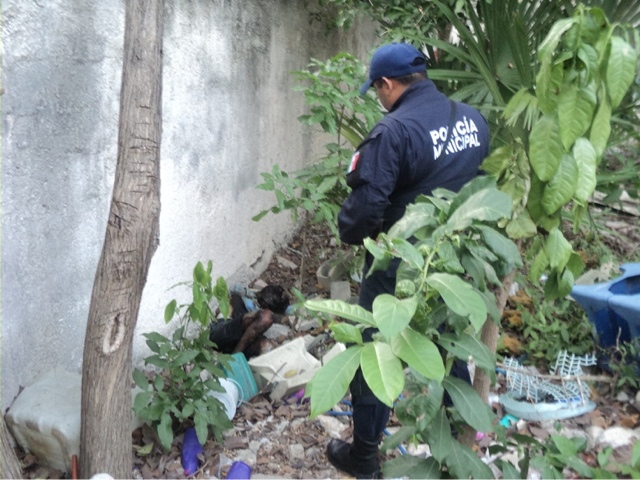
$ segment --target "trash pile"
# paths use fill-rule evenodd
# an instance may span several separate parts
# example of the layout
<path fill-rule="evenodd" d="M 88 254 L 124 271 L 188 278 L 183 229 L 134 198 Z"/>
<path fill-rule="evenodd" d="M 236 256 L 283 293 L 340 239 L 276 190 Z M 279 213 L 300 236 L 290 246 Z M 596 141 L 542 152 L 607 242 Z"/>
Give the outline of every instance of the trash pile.
<path fill-rule="evenodd" d="M 268 401 L 272 406 L 283 405 L 302 405 L 306 386 L 321 365 L 345 349 L 344 344 L 334 342 L 317 318 L 306 319 L 298 316 L 284 288 L 278 285 L 263 285 L 258 282 L 259 290 L 236 286 L 230 294 L 231 313 L 229 318 L 220 318 L 210 325 L 210 339 L 222 353 L 230 354 L 232 358 L 228 368 L 223 368 L 227 378 L 221 379 L 221 384 L 225 389 L 226 393 L 216 393 L 217 398 L 225 405 L 229 417 L 232 421 L 238 408 L 251 408 L 253 399 Z M 204 451 L 193 429 L 187 429 L 182 440 L 181 463 L 185 475 L 192 475 L 203 468 Z M 258 459 L 245 452 L 242 459 L 231 460 L 222 453 L 218 453 L 218 471 L 214 475 L 222 475 L 226 478 L 251 478 L 251 467 Z"/>

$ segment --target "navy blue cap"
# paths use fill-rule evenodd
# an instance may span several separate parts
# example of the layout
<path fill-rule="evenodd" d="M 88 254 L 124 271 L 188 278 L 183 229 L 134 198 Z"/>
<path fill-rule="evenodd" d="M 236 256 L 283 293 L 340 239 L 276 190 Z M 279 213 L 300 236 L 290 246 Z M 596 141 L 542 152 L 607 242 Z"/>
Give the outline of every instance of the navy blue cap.
<path fill-rule="evenodd" d="M 382 46 L 377 49 L 372 58 L 369 71 L 369 77 L 360 90 L 360 94 L 364 95 L 371 86 L 374 81 L 383 77 L 392 78 L 400 77 L 414 73 L 426 71 L 426 63 L 424 55 L 412 45 L 404 43 L 391 43 Z"/>

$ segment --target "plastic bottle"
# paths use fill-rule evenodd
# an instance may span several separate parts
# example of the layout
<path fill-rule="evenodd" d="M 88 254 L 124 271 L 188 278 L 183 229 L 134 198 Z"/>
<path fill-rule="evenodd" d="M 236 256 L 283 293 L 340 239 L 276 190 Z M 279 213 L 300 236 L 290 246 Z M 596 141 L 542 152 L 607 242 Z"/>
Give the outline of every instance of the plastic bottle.
<path fill-rule="evenodd" d="M 216 398 L 224 405 L 227 416 L 231 421 L 234 418 L 237 407 L 241 401 L 239 397 L 240 393 L 237 384 L 232 380 L 225 378 L 219 378 L 219 384 L 226 390 L 223 392 L 211 391 L 207 394 Z"/>
<path fill-rule="evenodd" d="M 225 478 L 229 480 L 233 479 L 238 480 L 247 480 L 251 478 L 251 467 L 247 464 L 241 461 L 234 461 L 226 477 Z"/>
<path fill-rule="evenodd" d="M 186 476 L 192 475 L 199 469 L 199 463 L 198 454 L 202 454 L 203 450 L 202 446 L 198 440 L 195 428 L 191 427 L 185 431 L 181 456 L 182 465 Z"/>

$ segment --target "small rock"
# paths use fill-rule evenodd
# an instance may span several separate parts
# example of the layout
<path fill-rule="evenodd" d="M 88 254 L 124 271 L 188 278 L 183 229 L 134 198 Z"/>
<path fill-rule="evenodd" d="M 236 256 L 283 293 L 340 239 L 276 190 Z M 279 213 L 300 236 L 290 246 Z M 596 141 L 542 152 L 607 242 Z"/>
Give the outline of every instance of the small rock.
<path fill-rule="evenodd" d="M 330 416 L 326 415 L 319 415 L 317 418 L 324 430 L 326 431 L 327 435 L 333 438 L 341 439 L 341 435 L 348 426 L 341 422 L 335 417 Z"/>
<path fill-rule="evenodd" d="M 324 450 L 318 447 L 311 447 L 306 450 L 305 454 L 305 458 L 310 459 L 314 459 L 315 457 L 319 457 L 324 454 Z"/>
<path fill-rule="evenodd" d="M 299 266 L 295 263 L 279 255 L 276 256 L 276 262 L 277 260 L 278 264 L 284 268 L 288 268 L 291 270 L 297 270 Z"/>
<path fill-rule="evenodd" d="M 267 438 L 263 437 L 258 441 L 254 440 L 249 442 L 249 449 L 257 455 L 259 451 L 262 446 L 266 446 L 266 450 L 270 450 L 271 446 L 271 442 Z"/>
<path fill-rule="evenodd" d="M 587 432 L 587 436 L 588 448 L 592 449 L 596 448 L 605 429 L 599 426 L 595 425 L 588 427 Z"/>
<path fill-rule="evenodd" d="M 348 301 L 350 299 L 351 295 L 350 282 L 346 281 L 331 282 L 330 295 L 331 299 L 336 300 Z"/>
<path fill-rule="evenodd" d="M 286 430 L 288 429 L 290 425 L 290 421 L 286 420 L 287 419 L 282 419 L 275 427 L 273 434 L 274 436 L 271 438 L 277 438 L 277 436 L 281 434 Z"/>
<path fill-rule="evenodd" d="M 287 337 L 291 334 L 291 329 L 285 325 L 274 323 L 265 331 L 263 335 L 267 338 L 271 340 L 275 340 L 282 337 Z"/>
<path fill-rule="evenodd" d="M 617 395 L 615 400 L 621 403 L 627 403 L 631 400 L 630 399 L 628 395 L 625 391 L 620 391 Z"/>
<path fill-rule="evenodd" d="M 416 444 L 410 443 L 407 447 L 407 453 L 411 455 L 419 457 L 424 458 L 431 456 L 430 446 L 426 444 Z"/>
<path fill-rule="evenodd" d="M 300 332 L 304 332 L 308 331 L 313 330 L 320 327 L 321 326 L 321 322 L 317 319 L 307 319 L 309 320 L 304 320 L 299 323 L 297 330 Z"/>
<path fill-rule="evenodd" d="M 564 428 L 560 431 L 560 435 L 561 435 L 568 438 L 579 438 L 584 439 L 588 441 L 589 437 L 588 433 L 583 430 L 579 429 Z"/>
<path fill-rule="evenodd" d="M 265 281 L 261 279 L 257 279 L 254 283 L 252 287 L 252 289 L 257 291 L 261 290 L 268 285 Z"/>
<path fill-rule="evenodd" d="M 257 457 L 255 453 L 248 449 L 244 449 L 242 450 L 238 450 L 234 452 L 234 461 L 241 461 L 245 463 L 251 467 L 255 466 L 257 459 Z"/>
<path fill-rule="evenodd" d="M 622 427 L 614 426 L 616 427 L 611 427 L 605 430 L 599 438 L 599 445 L 610 445 L 613 449 L 627 445 L 631 445 L 639 438 L 639 434 L 636 431 Z"/>
<path fill-rule="evenodd" d="M 299 444 L 291 444 L 293 445 L 289 445 L 289 456 L 290 460 L 304 460 L 305 456 L 305 452 L 303 446 Z"/>

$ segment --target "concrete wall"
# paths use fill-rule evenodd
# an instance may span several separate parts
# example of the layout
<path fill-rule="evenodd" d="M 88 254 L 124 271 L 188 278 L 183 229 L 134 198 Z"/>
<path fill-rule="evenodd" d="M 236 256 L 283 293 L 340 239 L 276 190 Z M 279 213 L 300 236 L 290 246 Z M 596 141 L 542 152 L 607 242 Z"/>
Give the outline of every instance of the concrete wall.
<path fill-rule="evenodd" d="M 6 92 L 2 97 L 2 410 L 9 406 L 22 387 L 31 383 L 36 376 L 56 366 L 80 372 L 85 329 L 93 281 L 103 241 L 115 169 L 124 18 L 123 0 L 6 0 L 2 2 L 2 82 Z M 362 26 L 348 33 L 332 32 L 327 36 L 324 24 L 311 23 L 305 2 L 288 0 L 166 0 L 165 13 L 160 245 L 153 259 L 141 306 L 133 352 L 138 364 L 147 350 L 141 334 L 151 330 L 166 331 L 162 311 L 171 298 L 186 300 L 183 291 L 167 289 L 189 278 L 195 262 L 213 260 L 215 276 L 222 275 L 234 282 L 248 282 L 267 267 L 271 255 L 293 229 L 288 215 L 271 216 L 255 224 L 250 218 L 271 203 L 273 196 L 254 187 L 276 162 L 288 171 L 318 157 L 324 139 L 296 121 L 305 110 L 303 94 L 292 91 L 292 70 L 305 68 L 310 58 L 326 58 L 343 49 L 365 58 L 374 41 L 372 26 Z"/>

